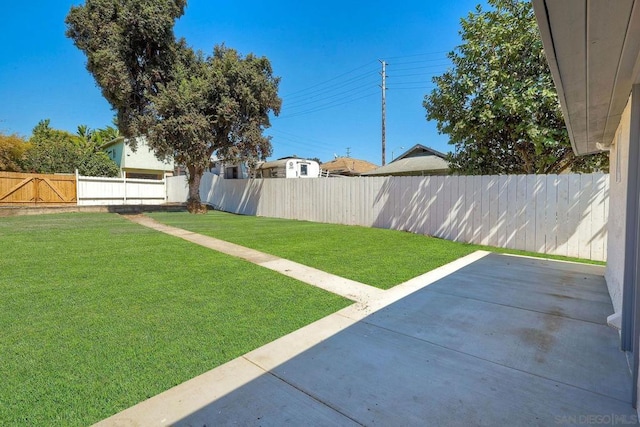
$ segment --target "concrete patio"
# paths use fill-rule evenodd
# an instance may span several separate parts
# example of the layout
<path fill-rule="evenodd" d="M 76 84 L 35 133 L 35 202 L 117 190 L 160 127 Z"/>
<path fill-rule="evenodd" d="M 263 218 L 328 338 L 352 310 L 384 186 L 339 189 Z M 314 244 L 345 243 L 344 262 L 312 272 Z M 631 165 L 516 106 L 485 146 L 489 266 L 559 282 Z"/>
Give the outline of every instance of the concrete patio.
<path fill-rule="evenodd" d="M 504 255 L 482 253 L 384 292 L 385 296 L 368 304 L 366 310 L 356 304 L 256 350 L 99 423 L 103 425 L 167 425 L 190 426 L 239 425 L 532 425 L 624 425 L 638 422 L 631 404 L 631 378 L 625 355 L 619 349 L 618 333 L 606 325 L 606 317 L 613 312 L 603 275 L 603 267 Z"/>

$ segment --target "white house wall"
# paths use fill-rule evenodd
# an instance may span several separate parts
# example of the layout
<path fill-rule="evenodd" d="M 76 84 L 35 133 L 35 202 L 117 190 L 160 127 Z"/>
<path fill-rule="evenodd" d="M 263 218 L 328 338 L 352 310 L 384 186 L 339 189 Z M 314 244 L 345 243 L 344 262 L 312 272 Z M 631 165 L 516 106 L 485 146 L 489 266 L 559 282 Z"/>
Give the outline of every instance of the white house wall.
<path fill-rule="evenodd" d="M 161 161 L 157 159 L 154 153 L 147 144 L 139 140 L 135 153 L 129 145 L 124 144 L 124 153 L 121 168 L 130 170 L 132 169 L 143 170 L 166 171 L 173 171 L 174 167 L 173 160 L 165 161 Z"/>
<path fill-rule="evenodd" d="M 622 309 L 622 299 L 625 252 L 626 245 L 625 234 L 628 175 L 630 132 L 631 98 L 630 99 L 623 113 L 610 150 L 610 209 L 608 227 L 608 253 L 605 277 L 615 312 L 620 313 Z"/>

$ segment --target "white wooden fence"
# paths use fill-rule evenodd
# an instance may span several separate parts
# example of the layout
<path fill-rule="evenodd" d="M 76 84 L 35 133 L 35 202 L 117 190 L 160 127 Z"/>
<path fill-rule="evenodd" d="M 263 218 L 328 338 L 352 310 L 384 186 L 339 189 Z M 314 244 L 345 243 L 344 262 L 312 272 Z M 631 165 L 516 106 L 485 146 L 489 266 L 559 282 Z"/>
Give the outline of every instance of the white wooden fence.
<path fill-rule="evenodd" d="M 607 228 L 609 193 L 609 176 L 604 174 L 484 176 L 376 177 L 340 179 L 297 179 L 232 180 L 205 173 L 200 188 L 202 200 L 219 209 L 233 213 L 402 230 L 463 242 L 598 260 L 606 260 Z M 184 201 L 186 197 L 186 182 L 183 177 L 169 178 L 170 201 Z"/>
<path fill-rule="evenodd" d="M 77 176 L 77 204 L 81 206 L 106 205 L 119 205 L 162 204 L 167 202 L 166 180 L 133 179 L 131 178 L 110 178 Z"/>

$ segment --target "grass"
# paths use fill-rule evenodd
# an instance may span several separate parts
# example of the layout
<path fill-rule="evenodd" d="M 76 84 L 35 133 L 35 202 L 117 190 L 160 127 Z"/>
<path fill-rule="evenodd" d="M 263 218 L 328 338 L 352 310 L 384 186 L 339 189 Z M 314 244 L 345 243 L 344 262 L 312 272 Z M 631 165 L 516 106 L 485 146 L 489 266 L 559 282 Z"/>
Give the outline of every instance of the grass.
<path fill-rule="evenodd" d="M 294 261 L 344 277 L 384 289 L 388 289 L 398 284 L 480 249 L 515 254 L 541 256 L 523 251 L 509 250 L 449 241 L 400 231 L 260 217 L 234 215 L 218 211 L 211 211 L 204 215 L 193 215 L 186 213 L 154 213 L 149 215 L 161 222 L 245 246 Z M 568 260 L 576 260 L 557 256 L 552 258 Z"/>
<path fill-rule="evenodd" d="M 253 265 L 142 227 L 112 214 L 60 214 L 0 218 L 0 237 L 3 253 L 0 259 L 0 358 L 0 425 L 89 425 L 350 304 L 347 300 Z"/>
<path fill-rule="evenodd" d="M 207 215 L 193 215 L 186 213 L 155 213 L 150 215 L 160 222 L 218 238 L 255 249 L 344 277 L 384 289 L 388 288 L 475 251 L 471 246 L 423 236 L 389 230 L 308 222 L 270 218 L 234 215 L 211 210 Z"/>

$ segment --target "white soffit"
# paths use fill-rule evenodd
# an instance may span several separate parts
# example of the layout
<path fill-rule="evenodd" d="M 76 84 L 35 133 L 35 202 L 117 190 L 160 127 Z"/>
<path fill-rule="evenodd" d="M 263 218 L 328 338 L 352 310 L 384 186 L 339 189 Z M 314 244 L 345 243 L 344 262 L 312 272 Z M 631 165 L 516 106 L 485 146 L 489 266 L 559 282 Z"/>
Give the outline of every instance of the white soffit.
<path fill-rule="evenodd" d="M 610 145 L 631 91 L 633 83 L 637 80 L 640 62 L 638 55 L 640 51 L 640 9 L 639 0 L 532 0 L 545 50 L 558 92 L 574 150 L 578 155 L 598 152 L 600 147 Z"/>

